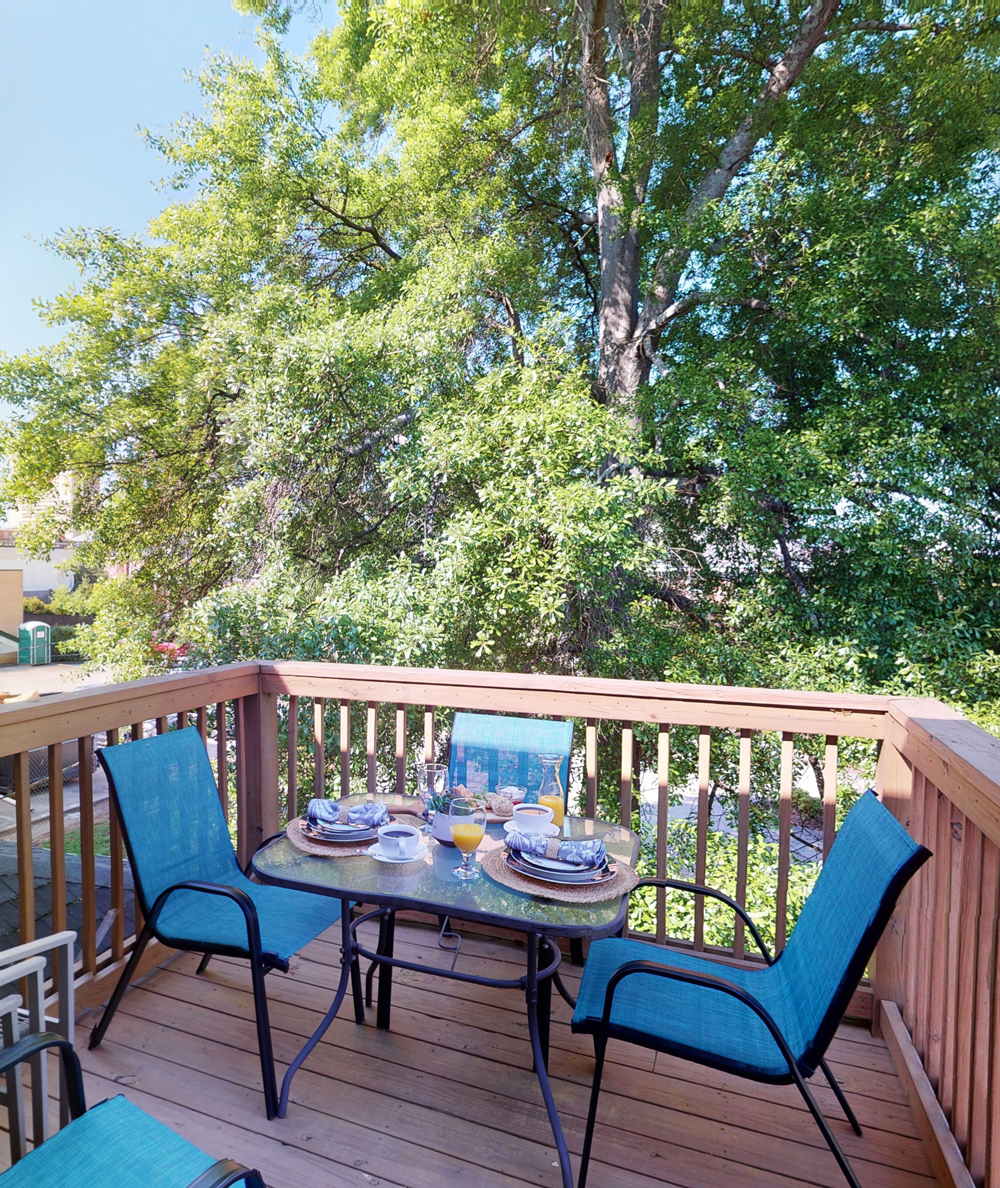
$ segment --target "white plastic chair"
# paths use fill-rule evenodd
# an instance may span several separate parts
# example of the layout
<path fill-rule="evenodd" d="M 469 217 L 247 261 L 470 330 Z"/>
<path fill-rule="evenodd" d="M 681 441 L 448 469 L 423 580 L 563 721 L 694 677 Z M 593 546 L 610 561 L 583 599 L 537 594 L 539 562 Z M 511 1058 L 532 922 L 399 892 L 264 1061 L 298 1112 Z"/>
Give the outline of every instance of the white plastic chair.
<path fill-rule="evenodd" d="M 46 1031 L 58 1033 L 72 1043 L 74 1039 L 74 957 L 75 931 L 66 931 L 0 952 L 0 990 L 15 989 L 0 1000 L 0 1041 L 5 1049 L 17 1042 L 23 1034 Z M 7 1107 L 12 1164 L 27 1153 L 22 1083 L 19 1067 L 6 1073 L 6 1088 L 0 1092 L 0 1103 Z M 32 1141 L 36 1147 L 49 1136 L 47 1063 L 44 1053 L 31 1057 Z M 65 1125 L 69 1119 L 68 1089 L 60 1076 L 60 1124 Z M 46 954 L 53 957 L 53 992 L 47 1005 L 45 999 L 45 974 Z M 27 1005 L 17 988 L 22 979 L 27 991 Z"/>

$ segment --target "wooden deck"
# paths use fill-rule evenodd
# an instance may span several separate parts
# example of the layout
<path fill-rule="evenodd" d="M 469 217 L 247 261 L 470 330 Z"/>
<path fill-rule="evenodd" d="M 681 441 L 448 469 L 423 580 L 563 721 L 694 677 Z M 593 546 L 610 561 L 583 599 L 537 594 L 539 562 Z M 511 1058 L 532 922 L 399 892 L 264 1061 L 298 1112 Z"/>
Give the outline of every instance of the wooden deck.
<path fill-rule="evenodd" d="M 120 1092 L 215 1156 L 228 1155 L 260 1168 L 270 1188 L 434 1188 L 450 1184 L 489 1188 L 559 1184 L 554 1147 L 530 1058 L 523 1000 L 516 992 L 492 990 L 398 970 L 393 991 L 393 1031 L 355 1025 L 349 1001 L 295 1080 L 287 1119 L 267 1123 L 264 1113 L 247 965 L 217 957 L 203 977 L 194 976 L 198 957 L 185 953 L 128 993 L 101 1048 L 89 1053 L 85 1045 L 93 1019 L 81 1019 L 78 1037 L 90 1102 Z M 830 1186 L 840 1188 L 844 1180 L 793 1088 L 760 1086 L 623 1044 L 610 1047 L 590 1181 L 593 1188 L 713 1188 Z M 865 1134 L 858 1140 L 838 1113 L 832 1092 L 817 1083 L 816 1092 L 865 1188 L 932 1188 L 935 1183 L 886 1047 L 860 1027 L 842 1026 L 830 1050 L 830 1063 L 852 1100 Z M 319 939 L 302 952 L 288 975 L 267 978 L 279 1075 L 329 1004 L 340 958 L 336 939 Z M 570 1150 L 579 1154 L 593 1064 L 590 1039 L 570 1033 L 567 1006 L 554 994 L 550 1070 Z M 457 968 L 503 975 L 503 963 L 523 971 L 523 956 L 509 941 L 466 936 Z M 411 925 L 396 928 L 397 954 L 432 966 L 450 960 L 436 948 L 436 932 Z M 579 972 L 564 965 L 570 986 Z"/>

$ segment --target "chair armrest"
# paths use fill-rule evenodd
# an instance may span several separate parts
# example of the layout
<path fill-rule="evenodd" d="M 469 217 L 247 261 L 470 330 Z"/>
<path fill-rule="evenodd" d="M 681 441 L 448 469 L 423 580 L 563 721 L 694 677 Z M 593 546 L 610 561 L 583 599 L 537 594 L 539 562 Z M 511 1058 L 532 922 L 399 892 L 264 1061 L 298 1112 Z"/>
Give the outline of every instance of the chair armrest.
<path fill-rule="evenodd" d="M 734 983 L 717 976 L 699 973 L 678 967 L 666 966 L 658 962 L 637 960 L 624 963 L 610 977 L 606 990 L 602 1025 L 606 1032 L 610 1027 L 610 1020 L 615 992 L 619 984 L 626 978 L 635 974 L 647 974 L 685 983 L 727 994 L 741 1002 L 755 1013 L 763 1021 L 788 1065 L 790 1073 L 795 1077 L 797 1070 L 796 1060 L 779 1028 L 771 1015 L 755 997 Z"/>
<path fill-rule="evenodd" d="M 85 1099 L 80 1062 L 70 1041 L 52 1032 L 40 1032 L 21 1039 L 9 1048 L 0 1052 L 0 1074 L 8 1072 L 18 1064 L 50 1048 L 58 1048 L 68 1090 L 70 1118 L 75 1119 L 86 1111 Z"/>
<path fill-rule="evenodd" d="M 155 933 L 157 919 L 168 897 L 177 890 L 189 890 L 230 899 L 240 908 L 244 915 L 247 927 L 248 941 L 251 957 L 256 960 L 263 960 L 284 972 L 288 971 L 288 962 L 271 953 L 263 954 L 258 915 L 255 906 L 249 895 L 243 890 L 224 884 L 218 884 L 192 880 L 186 880 L 166 888 L 156 899 L 147 922 L 148 927 Z"/>
<path fill-rule="evenodd" d="M 240 1183 L 245 1183 L 248 1188 L 266 1188 L 259 1172 L 245 1167 L 230 1159 L 220 1159 L 188 1185 L 188 1188 L 225 1188 Z"/>
<path fill-rule="evenodd" d="M 703 894 L 726 904 L 744 921 L 751 933 L 767 964 L 771 965 L 774 961 L 754 922 L 744 907 L 730 897 L 715 889 L 687 881 L 653 877 L 641 879 L 633 890 L 643 887 L 652 886 L 688 892 L 694 894 Z"/>

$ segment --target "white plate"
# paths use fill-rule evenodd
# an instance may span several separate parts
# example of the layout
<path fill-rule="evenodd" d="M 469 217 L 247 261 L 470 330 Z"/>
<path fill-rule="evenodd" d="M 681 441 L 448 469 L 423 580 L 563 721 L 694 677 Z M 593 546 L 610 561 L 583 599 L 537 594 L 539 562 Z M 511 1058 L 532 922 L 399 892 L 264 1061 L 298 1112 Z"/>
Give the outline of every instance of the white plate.
<path fill-rule="evenodd" d="M 518 828 L 513 821 L 504 822 L 504 829 L 508 834 L 516 830 L 530 836 L 535 833 L 542 836 L 551 837 L 558 836 L 561 832 L 561 828 L 551 823 L 547 824 L 543 829 L 528 831 Z"/>
<path fill-rule="evenodd" d="M 517 860 L 513 853 L 508 852 L 505 860 L 510 869 L 534 879 L 555 885 L 574 886 L 583 886 L 603 883 L 614 877 L 617 869 L 606 864 L 602 868 L 590 870 L 584 875 L 569 875 L 552 872 L 546 873 Z"/>
<path fill-rule="evenodd" d="M 587 867 L 584 863 L 571 863 L 567 861 L 540 856 L 521 851 L 520 855 L 521 861 L 548 871 L 553 871 L 559 873 L 580 873 L 598 868 Z"/>
<path fill-rule="evenodd" d="M 403 864 L 419 860 L 428 854 L 428 846 L 422 842 L 412 856 L 403 858 L 385 853 L 382 849 L 380 843 L 376 843 L 367 849 L 366 853 L 378 861 L 394 864 Z"/>

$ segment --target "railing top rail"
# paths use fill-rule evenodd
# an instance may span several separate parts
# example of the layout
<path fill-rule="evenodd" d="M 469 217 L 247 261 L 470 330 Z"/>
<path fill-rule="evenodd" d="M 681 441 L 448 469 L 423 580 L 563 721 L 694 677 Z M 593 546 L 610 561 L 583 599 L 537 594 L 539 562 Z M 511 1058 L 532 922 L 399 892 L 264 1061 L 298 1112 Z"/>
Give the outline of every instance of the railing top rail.
<path fill-rule="evenodd" d="M 387 684 L 405 684 L 480 687 L 498 689 L 569 692 L 585 697 L 596 692 L 639 699 L 684 701 L 797 708 L 813 707 L 831 710 L 858 710 L 885 714 L 892 699 L 881 695 L 805 691 L 735 686 L 689 684 L 557 675 L 505 673 L 486 670 L 470 670 L 342 664 L 307 661 L 260 661 L 260 669 L 263 675 L 274 674 L 288 679 L 313 677 Z"/>
<path fill-rule="evenodd" d="M 0 706 L 0 755 L 8 755 L 101 731 L 105 729 L 231 698 L 246 696 L 260 691 L 260 667 L 256 660 L 159 676 L 130 682 L 97 686 L 44 697 L 36 700 Z"/>

